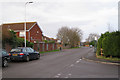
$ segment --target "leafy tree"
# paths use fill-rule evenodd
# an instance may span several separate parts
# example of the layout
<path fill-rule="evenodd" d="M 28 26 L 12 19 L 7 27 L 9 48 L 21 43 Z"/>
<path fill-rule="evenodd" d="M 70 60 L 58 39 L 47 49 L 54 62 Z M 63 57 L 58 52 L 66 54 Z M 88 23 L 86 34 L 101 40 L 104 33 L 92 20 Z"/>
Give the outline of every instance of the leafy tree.
<path fill-rule="evenodd" d="M 89 45 L 95 46 L 96 40 L 94 40 L 90 42 Z"/>

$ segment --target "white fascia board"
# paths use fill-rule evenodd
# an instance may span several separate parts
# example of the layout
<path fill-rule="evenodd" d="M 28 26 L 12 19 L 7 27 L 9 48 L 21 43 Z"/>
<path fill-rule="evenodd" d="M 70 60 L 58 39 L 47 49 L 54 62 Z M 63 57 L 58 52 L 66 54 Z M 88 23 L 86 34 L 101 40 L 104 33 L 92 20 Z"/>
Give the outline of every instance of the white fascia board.
<path fill-rule="evenodd" d="M 27 31 L 30 31 L 37 23 L 38 22 L 34 23 L 30 29 Z"/>

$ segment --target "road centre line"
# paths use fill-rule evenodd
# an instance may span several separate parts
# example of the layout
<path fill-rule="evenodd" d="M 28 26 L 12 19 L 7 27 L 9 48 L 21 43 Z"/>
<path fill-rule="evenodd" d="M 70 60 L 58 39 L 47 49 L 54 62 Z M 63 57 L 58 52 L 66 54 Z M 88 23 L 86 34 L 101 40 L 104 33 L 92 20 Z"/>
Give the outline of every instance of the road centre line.
<path fill-rule="evenodd" d="M 68 74 L 70 76 L 73 74 Z"/>
<path fill-rule="evenodd" d="M 59 76 L 62 74 L 57 74 Z"/>
<path fill-rule="evenodd" d="M 81 61 L 76 61 L 76 63 L 79 63 Z"/>
<path fill-rule="evenodd" d="M 73 67 L 74 65 L 75 64 L 71 64 L 70 67 Z"/>
<path fill-rule="evenodd" d="M 59 78 L 59 76 L 55 76 L 55 78 Z"/>

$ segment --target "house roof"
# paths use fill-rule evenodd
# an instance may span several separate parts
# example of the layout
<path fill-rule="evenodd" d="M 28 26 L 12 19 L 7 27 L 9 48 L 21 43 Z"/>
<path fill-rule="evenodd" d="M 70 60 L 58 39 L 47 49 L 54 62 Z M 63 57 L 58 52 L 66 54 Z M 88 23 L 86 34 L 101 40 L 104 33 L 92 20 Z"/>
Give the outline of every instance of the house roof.
<path fill-rule="evenodd" d="M 20 22 L 22 23 L 7 23 L 2 25 L 3 29 L 4 28 L 15 30 L 24 30 L 24 24 L 25 22 Z M 37 22 L 26 22 L 26 31 L 27 30 L 28 30 L 34 26 Z"/>

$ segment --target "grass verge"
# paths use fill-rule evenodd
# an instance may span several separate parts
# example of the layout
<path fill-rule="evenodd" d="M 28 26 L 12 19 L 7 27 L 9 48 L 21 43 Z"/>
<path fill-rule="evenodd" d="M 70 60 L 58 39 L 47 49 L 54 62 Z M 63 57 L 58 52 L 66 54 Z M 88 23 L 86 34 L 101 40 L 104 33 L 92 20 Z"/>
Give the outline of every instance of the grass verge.
<path fill-rule="evenodd" d="M 97 58 L 102 59 L 114 61 L 120 61 L 120 58 L 114 58 L 110 57 L 100 56 L 96 55 Z"/>
<path fill-rule="evenodd" d="M 67 48 L 69 49 L 73 49 L 80 48 L 82 47 L 75 47 L 71 48 Z"/>
<path fill-rule="evenodd" d="M 42 54 L 50 52 L 55 52 L 60 50 L 53 50 L 51 51 L 44 51 L 39 53 Z"/>

